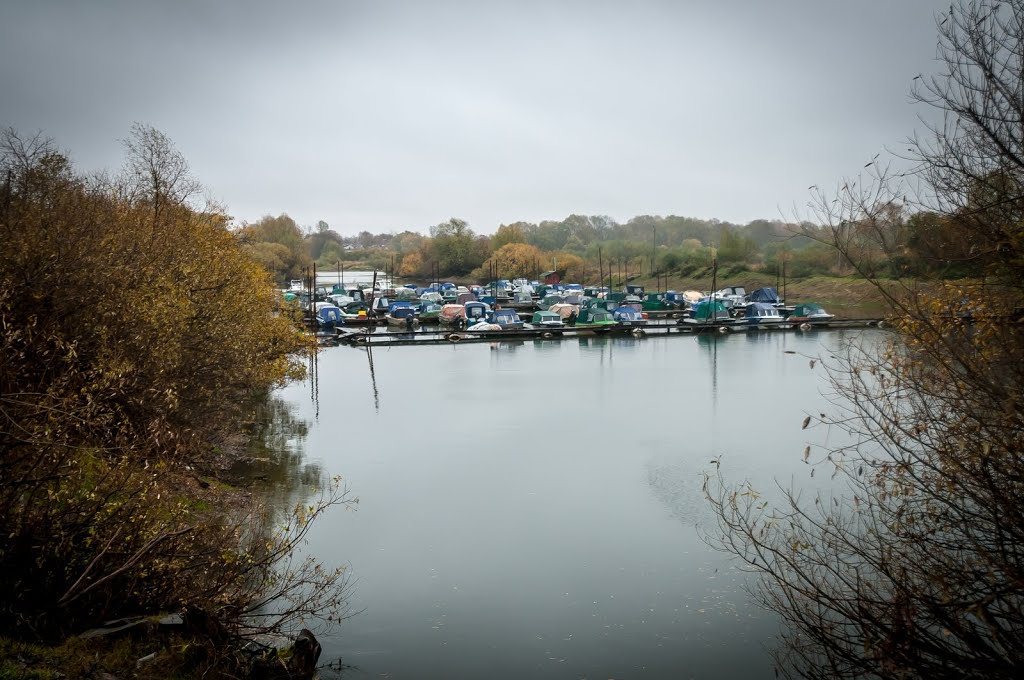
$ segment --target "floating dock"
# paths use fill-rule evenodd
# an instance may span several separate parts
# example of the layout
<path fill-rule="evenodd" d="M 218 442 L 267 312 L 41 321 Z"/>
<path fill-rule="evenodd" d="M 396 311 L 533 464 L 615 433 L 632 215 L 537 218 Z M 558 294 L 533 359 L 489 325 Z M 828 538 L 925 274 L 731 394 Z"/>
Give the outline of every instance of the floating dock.
<path fill-rule="evenodd" d="M 786 323 L 758 326 L 730 323 L 684 323 L 672 321 L 636 326 L 622 324 L 599 326 L 568 326 L 558 329 L 540 328 L 476 331 L 465 329 L 431 328 L 410 330 L 358 328 L 338 327 L 336 337 L 337 343 L 357 346 L 374 345 L 401 346 L 408 345 L 449 344 L 534 339 L 555 341 L 565 339 L 606 335 L 618 336 L 629 335 L 638 338 L 652 336 L 690 336 L 698 334 L 719 333 L 813 332 L 819 330 L 882 327 L 884 323 L 881 319 L 834 319 L 827 322 L 805 323 Z"/>

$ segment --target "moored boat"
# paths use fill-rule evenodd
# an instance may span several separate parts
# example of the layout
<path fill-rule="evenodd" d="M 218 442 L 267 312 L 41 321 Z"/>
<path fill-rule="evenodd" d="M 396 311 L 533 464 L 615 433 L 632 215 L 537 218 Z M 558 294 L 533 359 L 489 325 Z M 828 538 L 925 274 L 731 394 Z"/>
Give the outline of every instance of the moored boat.
<path fill-rule="evenodd" d="M 710 326 L 736 326 L 736 320 L 732 316 L 726 303 L 722 300 L 711 298 L 705 298 L 692 306 L 691 315 L 678 321 L 679 325 Z"/>
<path fill-rule="evenodd" d="M 504 330 L 516 330 L 524 328 L 524 323 L 514 309 L 506 308 L 502 309 L 494 309 L 488 317 L 488 321 L 492 324 L 498 325 Z"/>
<path fill-rule="evenodd" d="M 747 303 L 762 303 L 771 305 L 776 307 L 780 307 L 784 306 L 784 300 L 780 296 L 777 290 L 773 287 L 763 287 L 752 292 L 745 298 Z"/>
<path fill-rule="evenodd" d="M 530 322 L 530 327 L 549 330 L 552 329 L 560 329 L 564 328 L 564 321 L 560 315 L 551 311 L 536 311 L 532 316 Z"/>
<path fill-rule="evenodd" d="M 834 315 L 826 312 L 822 306 L 816 303 L 805 303 L 797 305 L 789 316 L 787 320 L 796 324 L 808 323 L 812 325 L 822 325 L 834 319 Z"/>
<path fill-rule="evenodd" d="M 444 304 L 441 308 L 438 318 L 439 323 L 443 326 L 451 327 L 464 326 L 466 321 L 465 308 L 463 304 Z"/>
<path fill-rule="evenodd" d="M 571 316 L 574 318 L 578 316 L 580 310 L 579 306 L 566 303 L 558 303 L 551 306 L 548 311 L 558 314 L 558 316 L 564 320 L 568 320 Z"/>
<path fill-rule="evenodd" d="M 631 307 L 622 306 L 615 309 L 612 313 L 612 317 L 618 324 L 628 326 L 644 326 L 648 324 L 648 319 L 644 317 L 643 313 L 638 311 Z"/>
<path fill-rule="evenodd" d="M 467 324 L 471 325 L 487 319 L 491 311 L 491 307 L 487 303 L 480 301 L 470 301 L 464 304 L 464 313 Z"/>
<path fill-rule="evenodd" d="M 576 328 L 585 327 L 591 327 L 595 328 L 615 326 L 617 323 L 610 312 L 606 308 L 593 306 L 581 309 L 574 324 Z"/>
<path fill-rule="evenodd" d="M 421 323 L 437 323 L 442 309 L 442 305 L 433 302 L 423 301 L 417 307 L 417 317 Z"/>
<path fill-rule="evenodd" d="M 672 302 L 668 301 L 665 294 L 660 292 L 650 292 L 645 294 L 642 302 L 641 311 L 663 311 L 677 309 L 676 305 Z"/>
<path fill-rule="evenodd" d="M 337 306 L 329 303 L 315 303 L 315 316 L 317 325 L 320 330 L 334 330 L 343 323 L 343 318 L 341 309 Z"/>
<path fill-rule="evenodd" d="M 747 304 L 744 316 L 741 321 L 746 326 L 763 328 L 778 327 L 786 321 L 777 308 L 770 304 L 759 302 Z"/>
<path fill-rule="evenodd" d="M 402 303 L 393 303 L 385 317 L 388 326 L 393 327 L 398 327 L 410 329 L 418 326 L 420 322 L 416 317 L 416 308 L 410 304 Z"/>

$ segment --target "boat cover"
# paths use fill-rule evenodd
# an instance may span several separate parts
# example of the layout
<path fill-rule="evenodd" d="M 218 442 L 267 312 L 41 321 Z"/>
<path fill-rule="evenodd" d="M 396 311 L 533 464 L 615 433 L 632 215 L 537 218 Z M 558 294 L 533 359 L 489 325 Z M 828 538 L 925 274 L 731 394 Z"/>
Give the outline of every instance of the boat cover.
<path fill-rule="evenodd" d="M 566 319 L 575 312 L 579 316 L 579 308 L 578 306 L 566 303 L 560 303 L 551 306 L 548 311 L 558 314 L 562 319 Z"/>
<path fill-rule="evenodd" d="M 764 317 L 768 316 L 773 317 L 778 317 L 779 313 L 777 309 L 770 304 L 758 302 L 750 303 L 746 308 L 746 317 Z"/>
<path fill-rule="evenodd" d="M 772 304 L 777 304 L 781 302 L 781 300 L 776 289 L 772 287 L 765 287 L 753 291 L 747 298 L 748 302 L 752 302 Z"/>
<path fill-rule="evenodd" d="M 439 316 L 441 319 L 452 320 L 460 318 L 465 318 L 465 309 L 463 305 L 459 304 L 446 304 L 441 309 Z"/>

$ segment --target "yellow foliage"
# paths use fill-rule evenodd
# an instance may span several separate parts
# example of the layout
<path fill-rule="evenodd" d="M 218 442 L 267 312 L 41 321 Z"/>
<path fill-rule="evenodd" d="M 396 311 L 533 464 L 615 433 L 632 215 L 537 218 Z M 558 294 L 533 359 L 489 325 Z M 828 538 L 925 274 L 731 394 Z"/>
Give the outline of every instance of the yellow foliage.
<path fill-rule="evenodd" d="M 484 263 L 483 268 L 489 270 L 490 266 L 496 264 L 499 274 L 506 278 L 525 277 L 534 273 L 542 256 L 541 251 L 534 246 L 523 243 L 510 243 L 503 246 L 493 253 L 489 259 Z"/>
<path fill-rule="evenodd" d="M 265 270 L 242 249 L 221 212 L 192 204 L 197 185 L 186 177 L 184 162 L 157 131 L 136 129 L 127 176 L 105 184 L 83 178 L 47 142 L 20 140 L 10 131 L 0 147 L 0 169 L 9 170 L 0 189 L 0 352 L 0 427 L 0 529 L 8 542 L 0 553 L 0 567 L 10 586 L 0 600 L 12 626 L 59 607 L 61 616 L 28 625 L 38 633 L 48 626 L 79 627 L 116 614 L 176 606 L 185 599 L 225 595 L 246 579 L 215 559 L 228 541 L 223 516 L 198 522 L 192 504 L 180 502 L 182 469 L 202 461 L 213 445 L 238 434 L 238 416 L 246 400 L 302 370 L 290 357 L 302 347 L 302 338 L 290 320 L 276 311 L 279 297 Z M 206 581 L 189 570 L 202 563 Z"/>
<path fill-rule="evenodd" d="M 423 266 L 423 258 L 419 252 L 412 252 L 407 254 L 402 258 L 399 270 L 399 275 L 405 277 L 418 275 L 422 272 Z"/>

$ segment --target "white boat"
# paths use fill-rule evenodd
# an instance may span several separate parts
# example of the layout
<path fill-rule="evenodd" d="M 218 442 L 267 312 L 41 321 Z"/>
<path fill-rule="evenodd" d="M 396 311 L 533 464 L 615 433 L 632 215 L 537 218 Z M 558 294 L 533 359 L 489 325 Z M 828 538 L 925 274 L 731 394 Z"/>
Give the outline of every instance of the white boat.
<path fill-rule="evenodd" d="M 763 328 L 774 327 L 780 327 L 785 323 L 786 319 L 782 316 L 777 308 L 767 303 L 755 302 L 747 305 L 745 314 L 741 322 L 747 326 Z"/>

